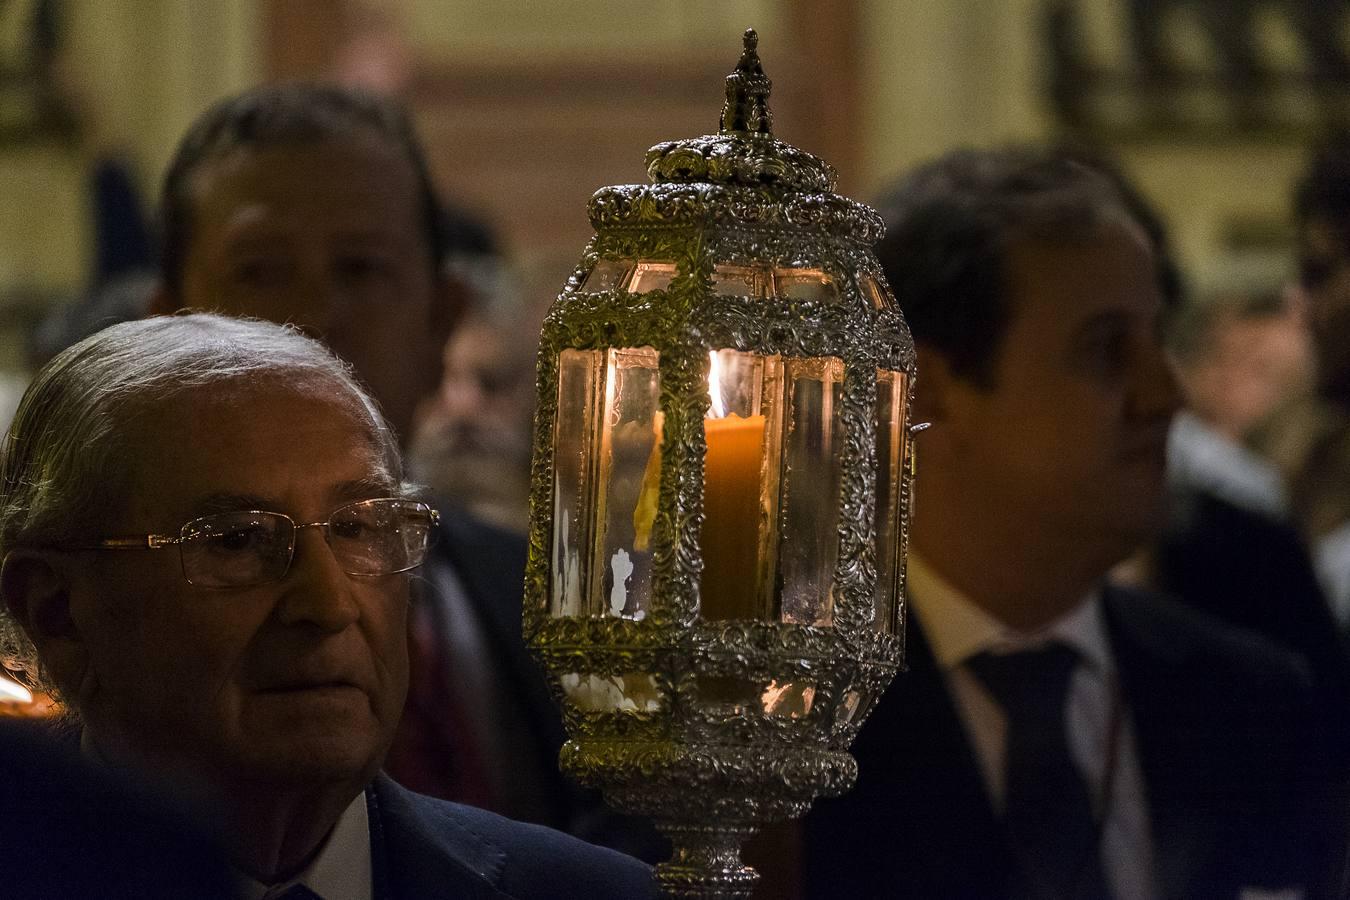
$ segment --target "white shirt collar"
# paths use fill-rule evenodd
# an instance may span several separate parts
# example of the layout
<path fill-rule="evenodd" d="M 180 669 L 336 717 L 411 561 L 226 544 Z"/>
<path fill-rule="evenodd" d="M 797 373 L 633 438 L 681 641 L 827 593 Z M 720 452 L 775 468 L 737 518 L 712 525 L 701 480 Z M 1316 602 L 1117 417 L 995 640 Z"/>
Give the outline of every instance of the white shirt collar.
<path fill-rule="evenodd" d="M 1056 639 L 1076 649 L 1083 661 L 1103 675 L 1111 674 L 1114 668 L 1101 607 L 1100 591 L 1095 589 L 1061 617 L 1034 631 L 1020 631 L 996 619 L 942 577 L 911 549 L 907 563 L 908 600 L 919 618 L 940 670 L 951 671 L 983 651 L 1010 652 L 1039 646 Z"/>
<path fill-rule="evenodd" d="M 372 900 L 373 884 L 369 824 L 366 798 L 364 790 L 346 808 L 318 853 L 307 868 L 289 880 L 269 886 L 247 878 L 242 895 L 245 900 L 261 900 L 279 895 L 293 884 L 302 883 L 325 900 Z"/>

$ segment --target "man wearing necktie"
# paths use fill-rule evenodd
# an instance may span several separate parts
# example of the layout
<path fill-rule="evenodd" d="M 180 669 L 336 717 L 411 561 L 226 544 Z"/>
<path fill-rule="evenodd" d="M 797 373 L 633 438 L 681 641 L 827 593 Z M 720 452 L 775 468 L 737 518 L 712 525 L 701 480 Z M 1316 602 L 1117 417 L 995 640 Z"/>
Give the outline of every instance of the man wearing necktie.
<path fill-rule="evenodd" d="M 809 896 L 1086 898 L 1314 896 L 1333 885 L 1342 856 L 1343 792 L 1310 709 L 1308 677 L 1298 661 L 1260 640 L 1155 597 L 1114 587 L 1104 577 L 1157 527 L 1162 512 L 1165 435 L 1178 398 L 1160 342 L 1159 249 L 1116 181 L 1066 155 L 1033 149 L 954 152 L 914 172 L 883 205 L 888 231 L 877 251 L 919 348 L 916 418 L 934 424 L 918 442 L 917 504 L 908 574 L 908 668 L 884 695 L 853 748 L 861 767 L 858 785 L 842 799 L 821 802 L 807 820 L 804 865 Z"/>

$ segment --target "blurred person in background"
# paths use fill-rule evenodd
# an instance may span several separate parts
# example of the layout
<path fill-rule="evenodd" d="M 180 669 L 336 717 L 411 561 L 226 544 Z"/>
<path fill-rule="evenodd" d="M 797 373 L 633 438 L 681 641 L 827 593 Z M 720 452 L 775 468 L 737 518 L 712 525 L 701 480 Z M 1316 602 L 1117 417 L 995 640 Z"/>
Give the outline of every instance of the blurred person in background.
<path fill-rule="evenodd" d="M 1175 363 L 1189 412 L 1180 416 L 1199 419 L 1229 444 L 1239 448 L 1253 428 L 1283 403 L 1308 391 L 1314 377 L 1314 352 L 1302 309 L 1287 294 L 1258 290 L 1224 290 L 1186 301 L 1168 321 L 1168 349 Z M 1233 499 L 1280 515 L 1288 508 L 1282 485 L 1265 483 L 1265 475 L 1247 491 L 1235 485 Z M 1242 459 L 1259 466 L 1262 462 L 1246 452 Z"/>
<path fill-rule="evenodd" d="M 1311 350 L 1301 312 L 1279 293 L 1229 291 L 1197 298 L 1185 297 L 1167 321 L 1166 342 L 1186 404 L 1173 420 L 1168 440 L 1168 515 L 1164 529 L 1143 554 L 1144 583 L 1200 610 L 1258 633 L 1303 657 L 1314 677 L 1319 712 L 1336 751 L 1350 758 L 1350 660 L 1341 623 L 1322 588 L 1306 538 L 1290 518 L 1282 479 L 1272 466 L 1242 444 L 1243 438 L 1277 406 L 1305 390 L 1311 375 Z"/>
<path fill-rule="evenodd" d="M 166 175 L 162 197 L 162 286 L 152 305 L 155 312 L 196 309 L 289 322 L 323 341 L 356 368 L 406 447 L 415 432 L 416 415 L 441 386 L 446 342 L 470 302 L 468 286 L 446 262 L 447 235 L 477 228 L 443 214 L 410 121 L 396 104 L 355 90 L 329 86 L 285 84 L 258 88 L 220 102 L 204 113 L 184 137 Z M 521 601 L 526 548 L 523 538 L 476 521 L 451 498 L 437 498 L 442 530 L 423 571 L 411 625 L 413 671 L 407 709 L 387 762 L 392 775 L 414 790 L 491 809 L 518 818 L 566 828 L 595 806 L 559 775 L 556 756 L 563 740 L 560 715 L 521 639 Z"/>
<path fill-rule="evenodd" d="M 1343 789 L 1326 747 L 1303 666 L 1297 656 L 1157 595 L 1110 584 L 1106 572 L 1156 532 L 1165 514 L 1165 437 L 1179 398 L 1159 336 L 1165 302 L 1156 243 L 1112 178 L 1069 154 L 1032 149 L 951 152 L 907 176 L 880 205 L 887 228 L 877 256 L 913 333 L 918 353 L 915 416 L 934 424 L 920 439 L 919 504 L 908 570 L 907 670 L 881 697 L 854 745 L 860 776 L 851 794 L 818 802 L 805 821 L 806 882 L 812 897 L 1237 897 L 1245 889 L 1335 891 L 1344 852 Z"/>
<path fill-rule="evenodd" d="M 535 356 L 542 311 L 529 310 L 508 301 L 473 308 L 452 336 L 445 352 L 445 376 L 434 403 L 429 403 L 411 452 L 418 478 L 442 496 L 455 497 L 473 516 L 522 535 L 527 530 L 533 408 L 535 400 Z M 502 290 L 498 284 L 488 289 Z"/>
<path fill-rule="evenodd" d="M 1299 278 L 1290 290 L 1306 312 L 1315 351 L 1314 389 L 1285 403 L 1251 432 L 1250 445 L 1274 464 L 1284 479 L 1292 518 L 1310 538 L 1320 574 L 1335 607 L 1350 619 L 1350 135 L 1340 134 L 1330 137 L 1314 150 L 1307 170 L 1295 190 L 1294 202 Z"/>
<path fill-rule="evenodd" d="M 1067 145 L 1056 152 L 1109 178 L 1152 245 L 1157 286 L 1164 303 L 1163 336 L 1184 403 L 1172 420 L 1168 434 L 1166 515 L 1160 530 L 1111 574 L 1120 582 L 1160 592 L 1185 605 L 1254 632 L 1301 656 L 1315 677 L 1317 710 L 1331 742 L 1350 758 L 1350 655 L 1320 584 L 1303 534 L 1288 519 L 1277 474 L 1255 455 L 1240 448 L 1241 436 L 1283 399 L 1296 395 L 1309 376 L 1310 352 L 1306 328 L 1296 299 L 1235 293 L 1193 296 L 1172 248 L 1168 227 L 1157 209 L 1114 159 L 1090 148 Z"/>
<path fill-rule="evenodd" d="M 143 315 L 156 279 L 155 236 L 148 216 L 148 205 L 131 163 L 126 122 L 116 120 L 98 101 L 96 75 L 87 58 L 71 47 L 72 4 L 56 0 L 38 0 L 34 5 L 39 34 L 45 34 L 54 98 L 69 117 L 74 143 L 86 172 L 84 183 L 93 253 L 83 289 L 69 302 L 55 307 L 40 321 L 28 339 L 29 366 L 34 371 L 61 350 L 108 324 L 135 319 Z"/>

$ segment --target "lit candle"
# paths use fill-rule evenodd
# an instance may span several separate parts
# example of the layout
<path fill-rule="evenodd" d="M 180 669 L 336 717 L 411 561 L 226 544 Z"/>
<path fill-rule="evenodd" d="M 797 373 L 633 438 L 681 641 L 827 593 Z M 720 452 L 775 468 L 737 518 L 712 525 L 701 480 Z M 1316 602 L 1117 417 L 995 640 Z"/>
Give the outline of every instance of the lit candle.
<path fill-rule="evenodd" d="M 714 415 L 704 419 L 707 451 L 704 466 L 704 522 L 700 541 L 704 566 L 701 583 L 701 615 L 706 620 L 758 618 L 755 607 L 760 548 L 761 476 L 766 421 L 764 415 L 718 415 L 722 409 L 716 354 L 713 355 L 709 381 Z"/>

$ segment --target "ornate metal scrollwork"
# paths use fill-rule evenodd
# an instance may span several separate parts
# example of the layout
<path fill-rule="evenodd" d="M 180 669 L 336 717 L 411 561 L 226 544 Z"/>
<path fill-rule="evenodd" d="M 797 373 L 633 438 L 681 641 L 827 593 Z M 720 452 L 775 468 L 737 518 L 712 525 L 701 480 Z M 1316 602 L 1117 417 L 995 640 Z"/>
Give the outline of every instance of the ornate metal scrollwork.
<path fill-rule="evenodd" d="M 903 638 L 878 627 L 873 603 L 878 581 L 874 547 L 878 371 L 890 370 L 912 385 L 914 346 L 871 248 L 884 229 L 874 210 L 832 192 L 836 175 L 825 162 L 771 137 L 768 86 L 749 31 L 741 61 L 730 78 L 720 134 L 658 144 L 646 156 L 653 184 L 601 187 L 588 204 L 596 235 L 544 321 L 540 342 L 525 618 L 525 635 L 550 676 L 570 737 L 561 766 L 584 784 L 598 786 L 616 808 L 651 816 L 677 847 L 673 860 L 658 867 L 659 882 L 670 897 L 748 897 L 756 876 L 739 862 L 739 843 L 763 824 L 802 815 L 815 797 L 847 791 L 857 774 L 846 748 L 901 662 Z M 826 539 L 838 544 L 828 622 L 701 619 L 702 547 L 709 353 L 721 348 L 787 360 L 833 360 L 843 374 L 836 405 L 841 428 L 837 523 Z M 554 468 L 561 353 L 649 347 L 659 358 L 659 488 L 651 525 L 650 604 L 640 621 L 605 615 L 559 615 L 550 606 L 556 493 Z M 748 296 L 714 289 L 715 280 L 731 269 L 764 273 L 817 272 L 816 293 Z M 651 290 L 599 284 L 590 277 L 603 265 L 617 270 L 642 262 L 666 267 L 667 280 Z M 908 509 L 908 468 L 899 485 L 901 509 Z M 896 537 L 903 548 L 908 526 L 902 514 Z"/>

